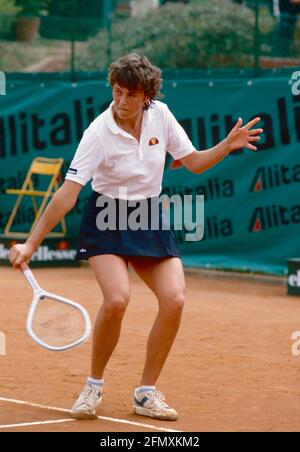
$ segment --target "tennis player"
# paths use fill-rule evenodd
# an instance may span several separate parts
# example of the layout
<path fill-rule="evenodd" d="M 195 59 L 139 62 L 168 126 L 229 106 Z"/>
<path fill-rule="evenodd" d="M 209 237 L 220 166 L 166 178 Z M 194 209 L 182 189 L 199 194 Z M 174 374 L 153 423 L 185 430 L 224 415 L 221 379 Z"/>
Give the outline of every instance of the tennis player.
<path fill-rule="evenodd" d="M 72 409 L 72 416 L 77 419 L 91 419 L 96 417 L 96 410 L 102 399 L 105 368 L 118 342 L 123 317 L 130 298 L 130 287 L 128 269 L 128 263 L 156 295 L 158 302 L 158 313 L 148 339 L 146 357 L 140 385 L 134 390 L 133 409 L 136 414 L 164 420 L 177 420 L 178 413 L 167 404 L 163 395 L 155 387 L 178 331 L 184 305 L 185 281 L 181 259 L 172 230 L 161 230 L 162 208 L 157 209 L 160 228 L 131 230 L 120 226 L 124 219 L 118 212 L 115 219 L 116 227 L 103 230 L 97 226 L 99 216 L 106 205 L 101 199 L 112 200 L 117 204 L 116 212 L 127 211 L 119 209 L 120 205 L 128 207 L 126 216 L 133 212 L 128 200 L 139 200 L 144 197 L 151 212 L 151 201 L 160 195 L 166 152 L 185 166 L 192 173 L 200 174 L 217 164 L 232 151 L 242 148 L 258 150 L 253 144 L 259 140 L 263 129 L 252 129 L 261 118 L 255 118 L 243 127 L 241 118 L 226 138 L 216 146 L 201 152 L 197 151 L 183 129 L 165 104 L 154 99 L 159 96 L 161 85 L 161 71 L 150 63 L 147 58 L 136 54 L 130 54 L 121 58 L 110 66 L 108 78 L 112 88 L 113 100 L 109 108 L 94 120 L 85 132 L 67 174 L 66 179 L 49 204 L 36 227 L 24 244 L 17 244 L 10 250 L 9 258 L 14 268 L 19 268 L 23 262 L 29 262 L 33 254 L 45 237 L 74 206 L 81 188 L 92 179 L 92 191 L 82 219 L 77 254 L 79 259 L 88 260 L 102 291 L 104 300 L 94 326 L 91 372 L 79 397 Z"/>

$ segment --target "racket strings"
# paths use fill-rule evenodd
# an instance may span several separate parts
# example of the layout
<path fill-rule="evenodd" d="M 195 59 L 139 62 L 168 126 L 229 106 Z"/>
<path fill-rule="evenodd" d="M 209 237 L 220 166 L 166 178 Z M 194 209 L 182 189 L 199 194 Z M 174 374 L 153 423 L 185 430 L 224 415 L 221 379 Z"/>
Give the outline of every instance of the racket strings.
<path fill-rule="evenodd" d="M 45 297 L 38 302 L 33 318 L 32 328 L 37 337 L 49 346 L 58 347 L 66 346 L 84 337 L 86 324 L 83 315 L 79 309 L 71 305 L 46 297 Z"/>

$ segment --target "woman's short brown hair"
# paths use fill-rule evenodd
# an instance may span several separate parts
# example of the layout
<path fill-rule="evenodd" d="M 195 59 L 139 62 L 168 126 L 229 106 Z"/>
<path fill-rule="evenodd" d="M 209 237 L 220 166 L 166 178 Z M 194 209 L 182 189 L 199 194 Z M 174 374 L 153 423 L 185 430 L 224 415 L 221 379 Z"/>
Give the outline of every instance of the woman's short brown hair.
<path fill-rule="evenodd" d="M 108 77 L 108 81 L 112 87 L 117 83 L 131 91 L 136 91 L 143 90 L 146 97 L 149 97 L 150 101 L 148 105 L 145 105 L 145 109 L 149 108 L 154 98 L 160 97 L 160 91 L 162 83 L 161 70 L 157 67 L 151 64 L 151 62 L 145 56 L 141 56 L 135 53 L 131 53 L 118 59 L 110 65 Z"/>

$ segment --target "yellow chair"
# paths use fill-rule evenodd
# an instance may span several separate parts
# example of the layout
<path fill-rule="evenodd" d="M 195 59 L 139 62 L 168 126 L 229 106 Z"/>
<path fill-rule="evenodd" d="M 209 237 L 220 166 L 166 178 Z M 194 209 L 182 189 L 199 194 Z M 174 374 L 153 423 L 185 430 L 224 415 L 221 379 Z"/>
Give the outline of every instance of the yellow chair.
<path fill-rule="evenodd" d="M 37 157 L 32 162 L 21 189 L 10 189 L 6 190 L 6 194 L 18 195 L 18 197 L 12 212 L 10 216 L 4 231 L 4 235 L 8 237 L 21 238 L 27 238 L 30 233 L 40 218 L 46 206 L 48 201 L 55 193 L 59 189 L 58 180 L 64 159 L 60 158 L 56 159 Z M 34 210 L 35 218 L 31 228 L 29 232 L 11 232 L 11 228 L 21 203 L 24 196 L 31 196 Z M 32 179 L 32 175 L 45 175 L 51 177 L 48 187 L 45 191 L 35 191 Z M 64 217 L 61 221 L 61 232 L 50 232 L 46 237 L 65 237 L 67 231 Z M 42 202 L 38 208 L 35 197 L 43 197 Z"/>

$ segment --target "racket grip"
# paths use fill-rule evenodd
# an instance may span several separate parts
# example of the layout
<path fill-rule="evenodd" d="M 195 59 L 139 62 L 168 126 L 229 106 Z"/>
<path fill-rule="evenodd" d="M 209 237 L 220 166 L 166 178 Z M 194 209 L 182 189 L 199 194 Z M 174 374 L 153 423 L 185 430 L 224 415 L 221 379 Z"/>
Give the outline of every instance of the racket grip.
<path fill-rule="evenodd" d="M 20 268 L 25 278 L 32 288 L 34 292 L 38 291 L 42 291 L 42 290 L 31 271 L 29 267 L 26 263 L 22 263 L 20 266 Z"/>
<path fill-rule="evenodd" d="M 23 272 L 29 269 L 28 265 L 26 263 L 22 263 L 20 266 L 21 271 Z"/>

